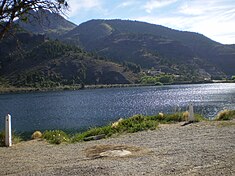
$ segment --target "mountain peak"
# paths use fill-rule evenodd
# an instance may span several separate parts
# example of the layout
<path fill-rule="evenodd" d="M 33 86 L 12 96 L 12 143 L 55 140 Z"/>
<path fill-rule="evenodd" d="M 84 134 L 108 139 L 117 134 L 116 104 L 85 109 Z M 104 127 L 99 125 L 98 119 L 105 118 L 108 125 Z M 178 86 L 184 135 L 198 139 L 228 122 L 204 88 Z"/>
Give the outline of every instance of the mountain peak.
<path fill-rule="evenodd" d="M 51 12 L 47 10 L 43 10 L 33 11 L 34 10 L 30 11 L 28 15 L 25 16 L 29 19 L 26 22 L 21 20 L 17 20 L 16 23 L 18 23 L 20 27 L 24 28 L 26 31 L 31 32 L 37 34 L 44 34 L 51 37 L 55 37 L 59 35 L 63 34 L 75 28 L 76 26 L 75 24 L 65 19 L 65 18 L 58 14 Z"/>

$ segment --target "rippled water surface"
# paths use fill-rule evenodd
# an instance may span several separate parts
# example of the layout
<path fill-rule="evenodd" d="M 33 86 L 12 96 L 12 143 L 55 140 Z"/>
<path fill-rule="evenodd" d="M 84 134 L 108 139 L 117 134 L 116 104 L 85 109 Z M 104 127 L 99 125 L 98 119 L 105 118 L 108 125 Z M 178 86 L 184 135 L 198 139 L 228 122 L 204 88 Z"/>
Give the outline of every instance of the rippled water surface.
<path fill-rule="evenodd" d="M 14 94 L 6 94 L 0 95 L 0 131 L 4 126 L 4 116 L 9 112 L 12 116 L 12 125 L 14 130 L 19 131 L 27 131 L 51 129 L 82 129 L 95 126 L 103 125 L 122 117 L 128 117 L 137 114 L 145 114 L 152 115 L 160 112 L 169 113 L 179 111 L 185 111 L 190 102 L 194 103 L 195 111 L 204 115 L 209 118 L 214 117 L 216 113 L 224 108 L 235 109 L 235 84 L 199 84 L 197 85 L 179 85 L 155 87 L 144 87 L 122 88 L 98 89 L 74 91 L 52 92 L 36 93 Z"/>

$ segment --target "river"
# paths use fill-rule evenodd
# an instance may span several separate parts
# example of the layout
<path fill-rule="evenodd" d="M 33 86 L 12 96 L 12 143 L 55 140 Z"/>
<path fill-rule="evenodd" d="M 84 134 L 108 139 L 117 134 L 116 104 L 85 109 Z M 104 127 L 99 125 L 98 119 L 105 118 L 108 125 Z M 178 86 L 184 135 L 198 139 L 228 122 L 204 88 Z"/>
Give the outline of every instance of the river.
<path fill-rule="evenodd" d="M 167 113 L 173 113 L 179 111 L 186 111 L 189 103 L 192 102 L 196 112 L 202 114 L 208 118 L 212 118 L 221 110 L 225 108 L 230 109 L 235 109 L 235 83 L 219 83 L 217 84 L 202 84 L 180 85 L 161 86 L 141 87 L 118 88 L 98 89 L 90 89 L 74 91 L 40 92 L 11 94 L 4 94 L 0 95 L 0 130 L 4 130 L 4 119 L 7 113 L 12 114 L 12 127 L 14 131 L 23 132 L 38 130 L 55 129 L 64 129 L 75 130 L 88 129 L 86 128 L 107 124 L 120 118 L 130 117 L 135 114 L 153 115 L 160 112 Z"/>

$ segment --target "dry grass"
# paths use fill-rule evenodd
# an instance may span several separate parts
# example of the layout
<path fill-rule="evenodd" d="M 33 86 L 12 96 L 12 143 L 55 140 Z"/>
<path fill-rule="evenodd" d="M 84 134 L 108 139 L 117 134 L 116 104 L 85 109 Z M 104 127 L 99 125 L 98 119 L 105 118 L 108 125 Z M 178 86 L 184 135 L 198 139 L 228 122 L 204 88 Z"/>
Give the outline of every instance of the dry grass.
<path fill-rule="evenodd" d="M 34 139 L 38 139 L 42 138 L 42 133 L 40 131 L 36 131 L 32 134 L 31 138 Z"/>
<path fill-rule="evenodd" d="M 220 123 L 217 125 L 220 127 L 226 127 L 235 126 L 235 122 L 233 121 L 224 121 Z"/>
<path fill-rule="evenodd" d="M 13 131 L 12 136 L 12 143 L 13 145 L 18 143 L 22 141 L 23 139 L 22 138 L 19 134 L 15 134 Z M 1 147 L 5 146 L 5 132 L 3 131 L 4 132 L 0 132 L 0 147 Z"/>
<path fill-rule="evenodd" d="M 229 110 L 225 109 L 225 110 L 220 111 L 217 115 L 215 119 L 216 120 L 230 120 L 235 119 L 235 110 Z"/>
<path fill-rule="evenodd" d="M 190 112 L 187 111 L 183 112 L 183 119 L 185 119 L 187 121 L 189 118 L 189 113 Z"/>

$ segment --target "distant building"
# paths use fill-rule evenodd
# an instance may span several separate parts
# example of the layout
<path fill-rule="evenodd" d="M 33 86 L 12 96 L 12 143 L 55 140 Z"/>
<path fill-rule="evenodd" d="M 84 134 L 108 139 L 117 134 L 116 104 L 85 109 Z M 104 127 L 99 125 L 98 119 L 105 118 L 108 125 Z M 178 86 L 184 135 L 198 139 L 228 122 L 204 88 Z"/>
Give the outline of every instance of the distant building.
<path fill-rule="evenodd" d="M 147 74 L 151 76 L 156 76 L 162 74 L 163 74 L 165 73 L 160 70 L 162 69 L 158 70 L 149 70 L 148 69 Z"/>

